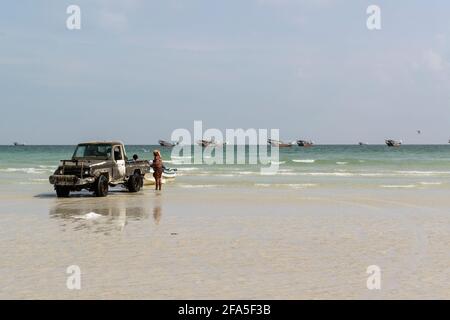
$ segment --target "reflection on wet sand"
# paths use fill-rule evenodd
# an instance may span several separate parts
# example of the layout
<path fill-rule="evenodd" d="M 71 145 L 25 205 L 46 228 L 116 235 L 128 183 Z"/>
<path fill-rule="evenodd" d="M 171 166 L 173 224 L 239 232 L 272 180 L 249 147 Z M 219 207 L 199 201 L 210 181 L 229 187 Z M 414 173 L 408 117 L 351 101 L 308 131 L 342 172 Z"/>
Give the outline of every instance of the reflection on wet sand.
<path fill-rule="evenodd" d="M 62 220 L 61 226 L 64 230 L 68 228 L 73 228 L 73 230 L 80 230 L 87 229 L 94 232 L 107 233 L 114 230 L 123 231 L 128 222 L 133 221 L 145 220 L 149 218 L 152 211 L 155 224 L 159 224 L 162 216 L 162 208 L 160 199 L 150 199 L 146 197 L 134 197 L 132 198 L 127 196 L 118 198 L 111 197 L 102 199 L 96 198 L 55 199 L 55 205 L 50 207 L 49 214 L 51 218 Z"/>

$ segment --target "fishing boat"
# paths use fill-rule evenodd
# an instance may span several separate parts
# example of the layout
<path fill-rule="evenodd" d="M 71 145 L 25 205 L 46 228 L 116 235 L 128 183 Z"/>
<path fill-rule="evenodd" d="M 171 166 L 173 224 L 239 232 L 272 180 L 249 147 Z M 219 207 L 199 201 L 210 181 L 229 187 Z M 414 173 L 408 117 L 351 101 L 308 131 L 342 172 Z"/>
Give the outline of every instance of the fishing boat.
<path fill-rule="evenodd" d="M 207 147 L 210 146 L 215 145 L 214 141 L 213 140 L 209 140 L 203 139 L 198 141 L 198 144 L 203 147 Z"/>
<path fill-rule="evenodd" d="M 400 140 L 386 139 L 388 140 L 385 140 L 386 145 L 389 147 L 400 147 L 402 145 L 402 141 Z"/>
<path fill-rule="evenodd" d="M 16 146 L 25 146 L 25 144 L 24 143 L 14 142 L 13 145 Z"/>
<path fill-rule="evenodd" d="M 197 142 L 199 146 L 206 147 L 210 146 L 215 147 L 219 147 L 227 144 L 226 143 L 226 142 L 217 141 L 214 139 L 202 139 Z"/>
<path fill-rule="evenodd" d="M 310 147 L 314 145 L 313 141 L 309 140 L 297 140 L 296 142 L 298 146 L 303 147 Z"/>
<path fill-rule="evenodd" d="M 358 145 L 363 146 L 368 145 L 368 143 L 364 142 L 359 142 Z"/>
<path fill-rule="evenodd" d="M 282 141 L 273 139 L 269 139 L 268 138 L 267 143 L 273 147 L 277 147 L 281 148 L 286 147 L 292 147 L 293 143 L 286 143 Z"/>
<path fill-rule="evenodd" d="M 159 140 L 158 142 L 160 146 L 167 147 L 173 147 L 177 145 L 177 143 L 170 142 L 163 140 Z"/>

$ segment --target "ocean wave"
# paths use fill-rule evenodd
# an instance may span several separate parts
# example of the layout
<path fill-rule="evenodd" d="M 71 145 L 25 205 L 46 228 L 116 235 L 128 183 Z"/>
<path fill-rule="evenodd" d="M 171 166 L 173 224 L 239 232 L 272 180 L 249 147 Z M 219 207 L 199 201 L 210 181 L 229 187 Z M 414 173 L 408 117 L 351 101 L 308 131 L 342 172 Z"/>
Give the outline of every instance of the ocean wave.
<path fill-rule="evenodd" d="M 270 187 L 285 187 L 297 189 L 302 189 L 310 187 L 314 187 L 318 185 L 316 184 L 307 183 L 301 184 L 279 184 L 261 183 L 257 183 L 253 185 L 256 187 L 265 187 L 263 188 Z"/>
<path fill-rule="evenodd" d="M 251 175 L 258 174 L 261 172 L 257 171 L 239 171 L 239 175 Z"/>
<path fill-rule="evenodd" d="M 287 162 L 285 161 L 270 161 L 271 164 L 280 165 L 280 164 L 284 164 Z"/>
<path fill-rule="evenodd" d="M 341 165 L 345 165 L 349 163 L 347 162 L 336 162 L 336 164 Z"/>
<path fill-rule="evenodd" d="M 43 174 L 49 172 L 53 172 L 53 170 L 48 170 L 40 168 L 8 168 L 4 169 L 0 169 L 0 172 L 12 173 L 16 173 L 35 174 Z"/>
<path fill-rule="evenodd" d="M 317 160 L 311 159 L 294 159 L 291 161 L 298 163 L 313 163 Z"/>
<path fill-rule="evenodd" d="M 183 184 L 179 184 L 176 186 L 183 188 L 214 188 L 221 187 L 221 185 L 209 184 L 199 185 Z"/>
<path fill-rule="evenodd" d="M 183 167 L 181 168 L 177 168 L 177 171 L 195 171 L 200 169 L 196 167 Z"/>
<path fill-rule="evenodd" d="M 440 182 L 420 182 L 421 185 L 441 185 L 444 183 Z"/>
<path fill-rule="evenodd" d="M 415 188 L 418 186 L 416 185 L 380 185 L 380 187 L 385 188 Z"/>
<path fill-rule="evenodd" d="M 427 176 L 442 175 L 446 175 L 450 174 L 450 171 L 393 171 L 396 173 L 407 176 Z"/>

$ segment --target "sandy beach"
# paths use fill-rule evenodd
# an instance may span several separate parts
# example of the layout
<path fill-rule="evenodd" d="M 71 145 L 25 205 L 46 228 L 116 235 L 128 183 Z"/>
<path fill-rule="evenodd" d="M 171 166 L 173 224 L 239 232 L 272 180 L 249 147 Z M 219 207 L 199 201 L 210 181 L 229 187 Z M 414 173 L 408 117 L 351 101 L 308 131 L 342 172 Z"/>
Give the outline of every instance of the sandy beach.
<path fill-rule="evenodd" d="M 57 199 L 48 185 L 27 185 L 20 193 L 1 186 L 0 232 L 2 258 L 0 262 L 0 298 L 41 299 L 332 299 L 430 298 L 450 299 L 450 231 L 449 200 L 445 190 L 368 190 L 286 189 L 212 188 L 193 190 L 167 185 L 161 194 L 147 188 L 139 194 L 131 195 L 120 190 L 113 192 L 106 198 L 95 198 L 88 194 L 80 194 L 68 199 Z M 66 267 L 77 264 L 81 270 L 81 290 L 69 290 L 66 286 Z M 368 265 L 378 265 L 381 269 L 381 290 L 367 290 Z M 91 212 L 99 214 L 90 220 L 86 214 Z"/>

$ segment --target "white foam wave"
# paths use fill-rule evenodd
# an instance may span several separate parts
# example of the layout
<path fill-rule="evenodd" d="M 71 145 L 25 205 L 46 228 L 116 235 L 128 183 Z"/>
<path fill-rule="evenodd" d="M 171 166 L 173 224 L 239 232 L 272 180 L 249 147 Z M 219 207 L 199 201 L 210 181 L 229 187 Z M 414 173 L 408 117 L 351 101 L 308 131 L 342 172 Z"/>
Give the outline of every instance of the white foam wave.
<path fill-rule="evenodd" d="M 285 161 L 270 161 L 271 164 L 280 165 L 280 164 L 284 164 L 287 162 Z"/>
<path fill-rule="evenodd" d="M 195 171 L 200 169 L 196 167 L 183 167 L 181 168 L 177 168 L 177 171 Z"/>
<path fill-rule="evenodd" d="M 450 171 L 395 171 L 395 173 L 407 176 L 429 176 L 442 175 L 446 175 L 450 174 Z"/>
<path fill-rule="evenodd" d="M 177 186 L 180 186 L 178 187 L 185 188 L 213 188 L 220 187 L 220 185 L 195 185 L 185 184 L 181 184 Z"/>
<path fill-rule="evenodd" d="M 35 168 L 7 168 L 5 169 L 0 169 L 0 172 L 15 173 L 15 172 L 19 173 L 34 174 L 42 174 L 48 172 L 50 172 L 50 170 L 47 170 Z"/>
<path fill-rule="evenodd" d="M 261 183 L 257 183 L 253 186 L 260 187 L 285 187 L 297 189 L 302 189 L 310 187 L 314 187 L 318 185 L 316 184 L 307 183 L 303 184 L 279 184 Z"/>
<path fill-rule="evenodd" d="M 441 185 L 444 183 L 440 182 L 420 182 L 421 185 Z"/>
<path fill-rule="evenodd" d="M 311 159 L 294 159 L 291 161 L 298 163 L 313 163 L 317 160 Z"/>
<path fill-rule="evenodd" d="M 418 186 L 414 185 L 382 185 L 379 187 L 386 188 L 414 188 Z"/>

